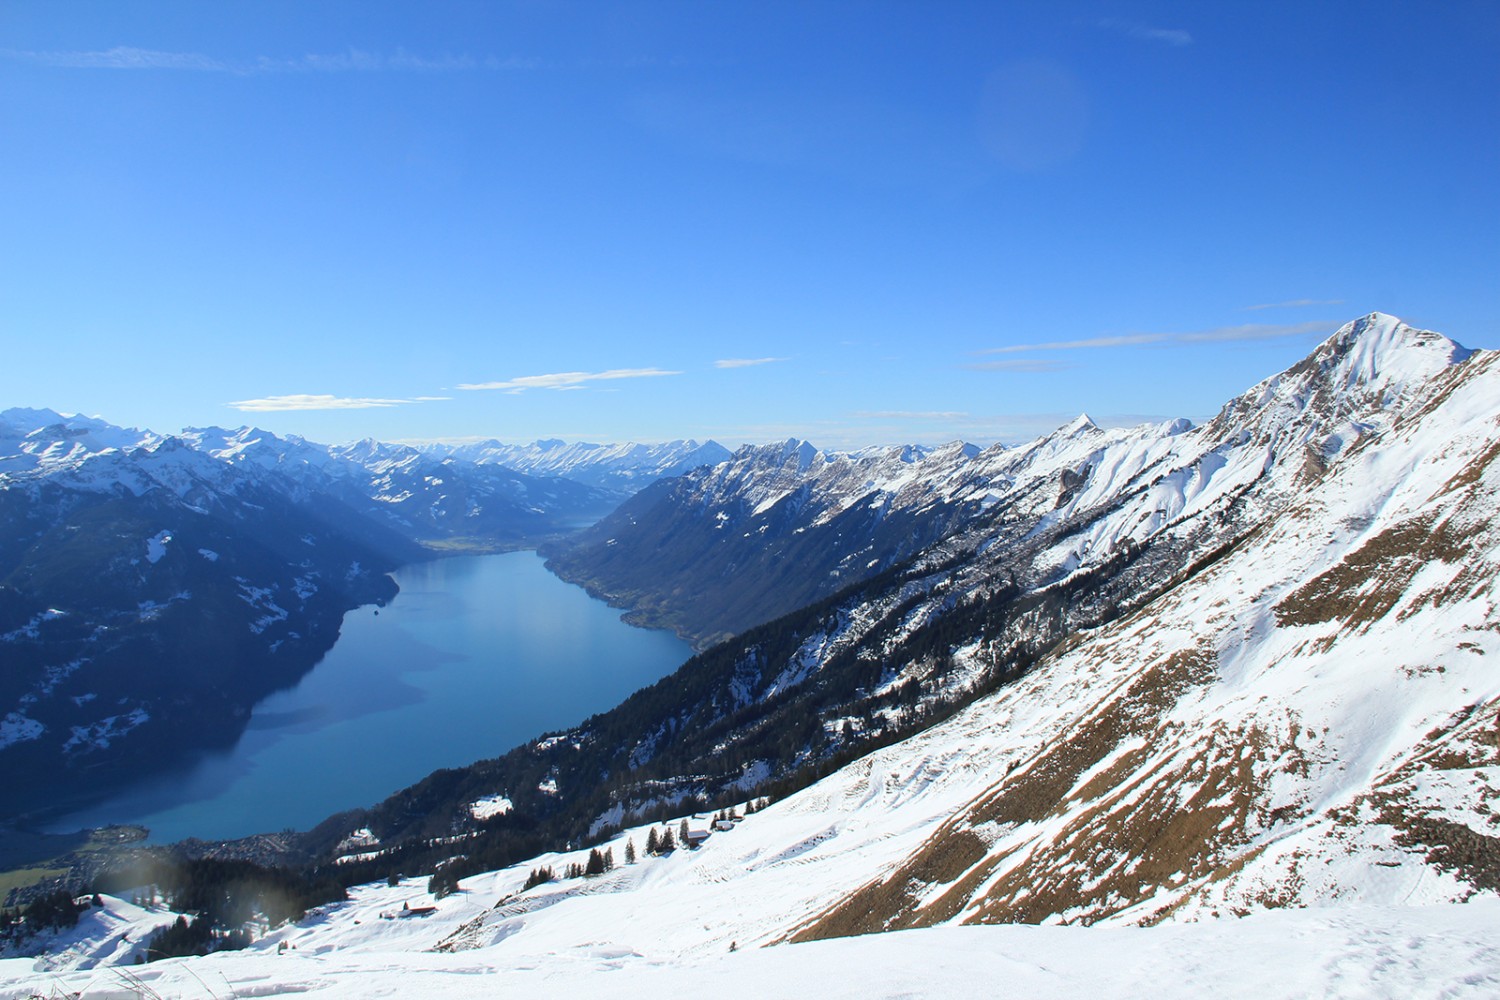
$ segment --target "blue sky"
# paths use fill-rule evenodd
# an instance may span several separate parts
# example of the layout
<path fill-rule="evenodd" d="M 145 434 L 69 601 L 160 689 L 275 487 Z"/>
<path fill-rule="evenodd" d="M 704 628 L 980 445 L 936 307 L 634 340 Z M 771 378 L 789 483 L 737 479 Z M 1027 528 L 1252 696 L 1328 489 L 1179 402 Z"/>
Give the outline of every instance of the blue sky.
<path fill-rule="evenodd" d="M 1026 439 L 1086 410 L 1102 422 L 1212 414 L 1227 397 L 1294 361 L 1340 323 L 1377 308 L 1484 349 L 1500 346 L 1500 3 L 1469 3 L 473 3 L 6 3 L 0 4 L 0 336 L 0 405 L 49 406 L 158 430 L 250 423 L 319 440 L 448 438 L 765 441 L 798 435 L 828 448 L 910 441 Z"/>

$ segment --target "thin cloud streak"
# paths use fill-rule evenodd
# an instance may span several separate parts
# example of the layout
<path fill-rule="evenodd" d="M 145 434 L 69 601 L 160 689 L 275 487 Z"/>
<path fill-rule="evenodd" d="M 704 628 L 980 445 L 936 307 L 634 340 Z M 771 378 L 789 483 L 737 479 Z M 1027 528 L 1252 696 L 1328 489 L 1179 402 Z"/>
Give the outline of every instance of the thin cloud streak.
<path fill-rule="evenodd" d="M 447 397 L 419 397 L 415 399 L 396 399 L 349 397 L 339 397 L 329 394 L 291 394 L 230 402 L 225 404 L 243 412 L 272 412 L 385 408 L 418 402 L 439 400 Z"/>
<path fill-rule="evenodd" d="M 1245 311 L 1255 311 L 1271 309 L 1343 305 L 1345 300 L 1317 300 L 1305 298 L 1276 303 L 1259 304 L 1245 307 Z"/>
<path fill-rule="evenodd" d="M 1341 324 L 1316 321 L 1294 324 L 1277 325 L 1245 324 L 1192 333 L 1177 335 L 1175 339 L 1185 343 L 1257 341 L 1319 333 L 1326 334 L 1330 333 Z"/>
<path fill-rule="evenodd" d="M 1134 39 L 1167 44 L 1176 47 L 1191 45 L 1194 39 L 1187 30 L 1160 28 L 1119 18 L 1106 18 L 1097 22 L 1097 26 L 1102 29 L 1115 32 Z"/>
<path fill-rule="evenodd" d="M 1103 337 L 992 348 L 976 352 L 981 355 L 1018 353 L 1057 350 L 1095 349 L 1133 346 L 1260 341 L 1319 333 L 1331 333 L 1338 323 L 1313 321 L 1294 324 L 1245 324 L 1184 333 L 1156 333 Z M 1029 369 L 1024 367 L 1031 359 L 1015 362 L 1016 367 L 1008 367 L 1012 363 L 1002 362 L 981 363 L 965 366 L 977 370 L 1051 370 L 1042 368 Z"/>
<path fill-rule="evenodd" d="M 679 375 L 683 372 L 649 368 L 617 369 L 600 372 L 569 372 L 524 376 L 506 380 L 483 383 L 459 384 L 454 388 L 467 391 L 500 391 L 509 394 L 518 394 L 530 389 L 547 389 L 557 391 L 582 390 L 591 382 L 638 378 L 647 378 Z"/>
<path fill-rule="evenodd" d="M 755 359 L 721 359 L 714 362 L 715 367 L 721 369 L 731 369 L 756 366 L 786 361 L 788 358 L 778 357 L 767 357 Z"/>
<path fill-rule="evenodd" d="M 320 54 L 312 53 L 290 58 L 260 56 L 249 62 L 227 61 L 200 53 L 159 51 L 126 46 L 119 46 L 106 50 L 80 51 L 35 51 L 0 49 L 0 57 L 56 68 L 122 70 L 169 70 L 249 75 L 296 73 L 411 72 L 527 71 L 543 68 L 544 62 L 536 58 L 487 56 L 480 58 L 465 54 L 445 54 L 435 57 L 422 56 L 399 49 L 390 55 L 353 49 L 340 53 Z"/>
<path fill-rule="evenodd" d="M 960 411 L 857 411 L 851 415 L 859 419 L 900 419 L 946 421 L 964 420 L 969 418 L 970 414 Z"/>
<path fill-rule="evenodd" d="M 1161 342 L 1170 338 L 1172 334 L 1138 334 L 1131 335 L 1100 337 L 1068 341 L 1058 341 L 1035 344 L 1012 345 L 982 350 L 976 353 L 983 354 L 995 354 L 1018 353 L 1045 350 L 1067 350 L 1105 348 L 1137 345 Z"/>
<path fill-rule="evenodd" d="M 155 69 L 182 70 L 205 72 L 233 72 L 232 68 L 226 63 L 198 53 L 165 52 L 122 46 L 118 46 L 107 50 L 95 51 L 30 51 L 6 49 L 0 51 L 4 58 L 34 63 L 55 68 L 148 70 Z"/>
<path fill-rule="evenodd" d="M 971 363 L 964 366 L 965 370 L 1040 374 L 1065 370 L 1074 366 L 1052 359 L 1016 359 L 1010 360 Z"/>

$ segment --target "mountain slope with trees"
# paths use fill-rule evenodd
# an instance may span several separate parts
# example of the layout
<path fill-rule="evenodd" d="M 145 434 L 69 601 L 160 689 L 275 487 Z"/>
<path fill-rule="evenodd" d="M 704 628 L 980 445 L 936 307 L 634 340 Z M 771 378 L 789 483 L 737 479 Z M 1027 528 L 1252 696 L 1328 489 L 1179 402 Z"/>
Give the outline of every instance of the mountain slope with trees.
<path fill-rule="evenodd" d="M 1494 503 L 1497 368 L 1491 355 L 1474 355 L 1448 340 L 1376 314 L 1346 326 L 1295 367 L 1252 388 L 1200 428 L 1169 427 L 1112 435 L 1082 423 L 1007 456 L 1011 468 L 1036 470 L 1028 487 L 1017 474 L 1007 495 L 920 556 L 700 654 L 674 675 L 581 726 L 468 768 L 440 772 L 366 813 L 330 821 L 326 838 L 354 819 L 374 830 L 384 847 L 363 869 L 432 867 L 463 843 L 463 857 L 443 866 L 440 883 L 512 862 L 559 840 L 579 842 L 643 819 L 801 788 L 873 750 L 898 756 L 951 725 L 993 725 L 962 771 L 974 784 L 967 808 L 906 875 L 870 884 L 859 905 L 878 921 L 921 923 L 963 912 L 1005 867 L 1049 840 L 1067 819 L 1105 798 L 1125 809 L 1134 766 L 1160 784 L 1158 817 L 1169 832 L 1158 865 L 1182 864 L 1218 885 L 1246 862 L 1233 851 L 1290 819 L 1317 815 L 1314 795 L 1278 800 L 1284 778 L 1223 771 L 1203 794 L 1231 797 L 1176 834 L 1166 818 L 1190 815 L 1185 783 L 1250 752 L 1312 774 L 1306 735 L 1268 721 L 1298 711 L 1299 684 L 1243 694 L 1248 662 L 1295 660 L 1272 675 L 1318 677 L 1328 662 L 1358 666 L 1372 653 L 1348 632 L 1379 622 L 1379 648 L 1397 648 L 1410 615 L 1431 614 L 1425 633 L 1438 637 L 1433 661 L 1391 666 L 1375 690 L 1401 704 L 1403 681 L 1421 677 L 1433 694 L 1398 739 L 1489 697 L 1474 683 L 1495 630 L 1482 601 L 1493 581 L 1494 542 L 1479 523 Z M 1065 885 L 1050 902 L 990 904 L 996 919 L 1119 913 L 1185 885 L 1141 878 L 1090 892 Z M 1429 847 L 1439 857 L 1490 849 L 1440 820 L 1412 822 L 1451 841 Z M 1184 722 L 1177 704 L 1223 686 L 1257 708 L 1250 714 L 1233 698 Z M 806 935 L 876 929 L 833 908 L 801 930 Z M 1158 834 L 1125 822 L 1117 842 L 1122 866 Z M 983 847 L 1016 822 L 1031 836 L 997 860 Z M 501 794 L 514 808 L 476 823 L 468 804 Z M 1086 837 L 1055 868 L 1086 873 Z M 939 910 L 927 910 L 932 897 L 962 875 L 971 878 Z M 1414 570 L 1435 560 L 1447 568 L 1442 586 Z M 1350 798 L 1377 793 L 1357 781 L 1342 787 Z M 934 886 L 908 903 L 911 879 Z M 1213 734 L 1207 757 L 1192 748 L 1202 734 Z M 1284 646 L 1304 623 L 1318 634 Z M 1464 523 L 1461 539 L 1433 530 Z M 1170 767 L 1140 748 L 1159 745 Z M 1318 724 L 1356 725 L 1338 713 Z"/>

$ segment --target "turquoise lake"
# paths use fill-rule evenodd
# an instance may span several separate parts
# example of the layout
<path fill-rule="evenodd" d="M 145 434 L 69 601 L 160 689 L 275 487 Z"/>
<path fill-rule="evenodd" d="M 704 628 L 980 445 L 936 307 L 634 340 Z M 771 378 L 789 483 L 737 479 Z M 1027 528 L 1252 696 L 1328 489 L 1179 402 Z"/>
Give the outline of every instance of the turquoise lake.
<path fill-rule="evenodd" d="M 290 828 L 306 829 L 342 809 L 371 805 L 435 770 L 496 756 L 542 733 L 568 727 L 617 704 L 634 691 L 672 672 L 692 654 L 688 645 L 668 632 L 639 629 L 622 623 L 619 611 L 551 575 L 534 552 L 451 558 L 406 567 L 393 574 L 401 593 L 385 608 L 366 607 L 347 613 L 335 647 L 296 687 L 274 694 L 256 706 L 247 730 L 232 751 L 200 759 L 193 767 L 121 790 L 113 800 L 50 824 L 57 831 L 121 822 L 148 826 L 156 844 L 191 837 L 225 839 Z"/>

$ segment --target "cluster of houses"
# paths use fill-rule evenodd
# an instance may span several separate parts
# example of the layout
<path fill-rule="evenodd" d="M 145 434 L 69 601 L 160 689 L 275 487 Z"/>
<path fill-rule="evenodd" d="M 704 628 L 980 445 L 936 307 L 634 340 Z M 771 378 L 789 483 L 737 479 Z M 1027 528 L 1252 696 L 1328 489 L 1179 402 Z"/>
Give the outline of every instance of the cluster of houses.
<path fill-rule="evenodd" d="M 734 810 L 724 810 L 709 818 L 698 814 L 682 820 L 680 832 L 686 846 L 691 849 L 698 849 L 716 832 L 725 832 L 734 830 L 744 817 Z M 437 905 L 427 897 L 403 902 L 400 909 L 384 911 L 379 914 L 381 919 L 393 920 L 427 916 L 437 911 Z M 362 835 L 371 836 L 367 830 L 355 831 L 355 837 Z M 367 844 L 355 844 L 352 846 L 371 846 Z"/>
<path fill-rule="evenodd" d="M 744 818 L 732 811 L 718 813 L 711 820 L 697 815 L 685 820 L 686 828 L 685 835 L 688 847 L 695 849 L 700 846 L 715 832 L 724 832 L 733 830 Z"/>

